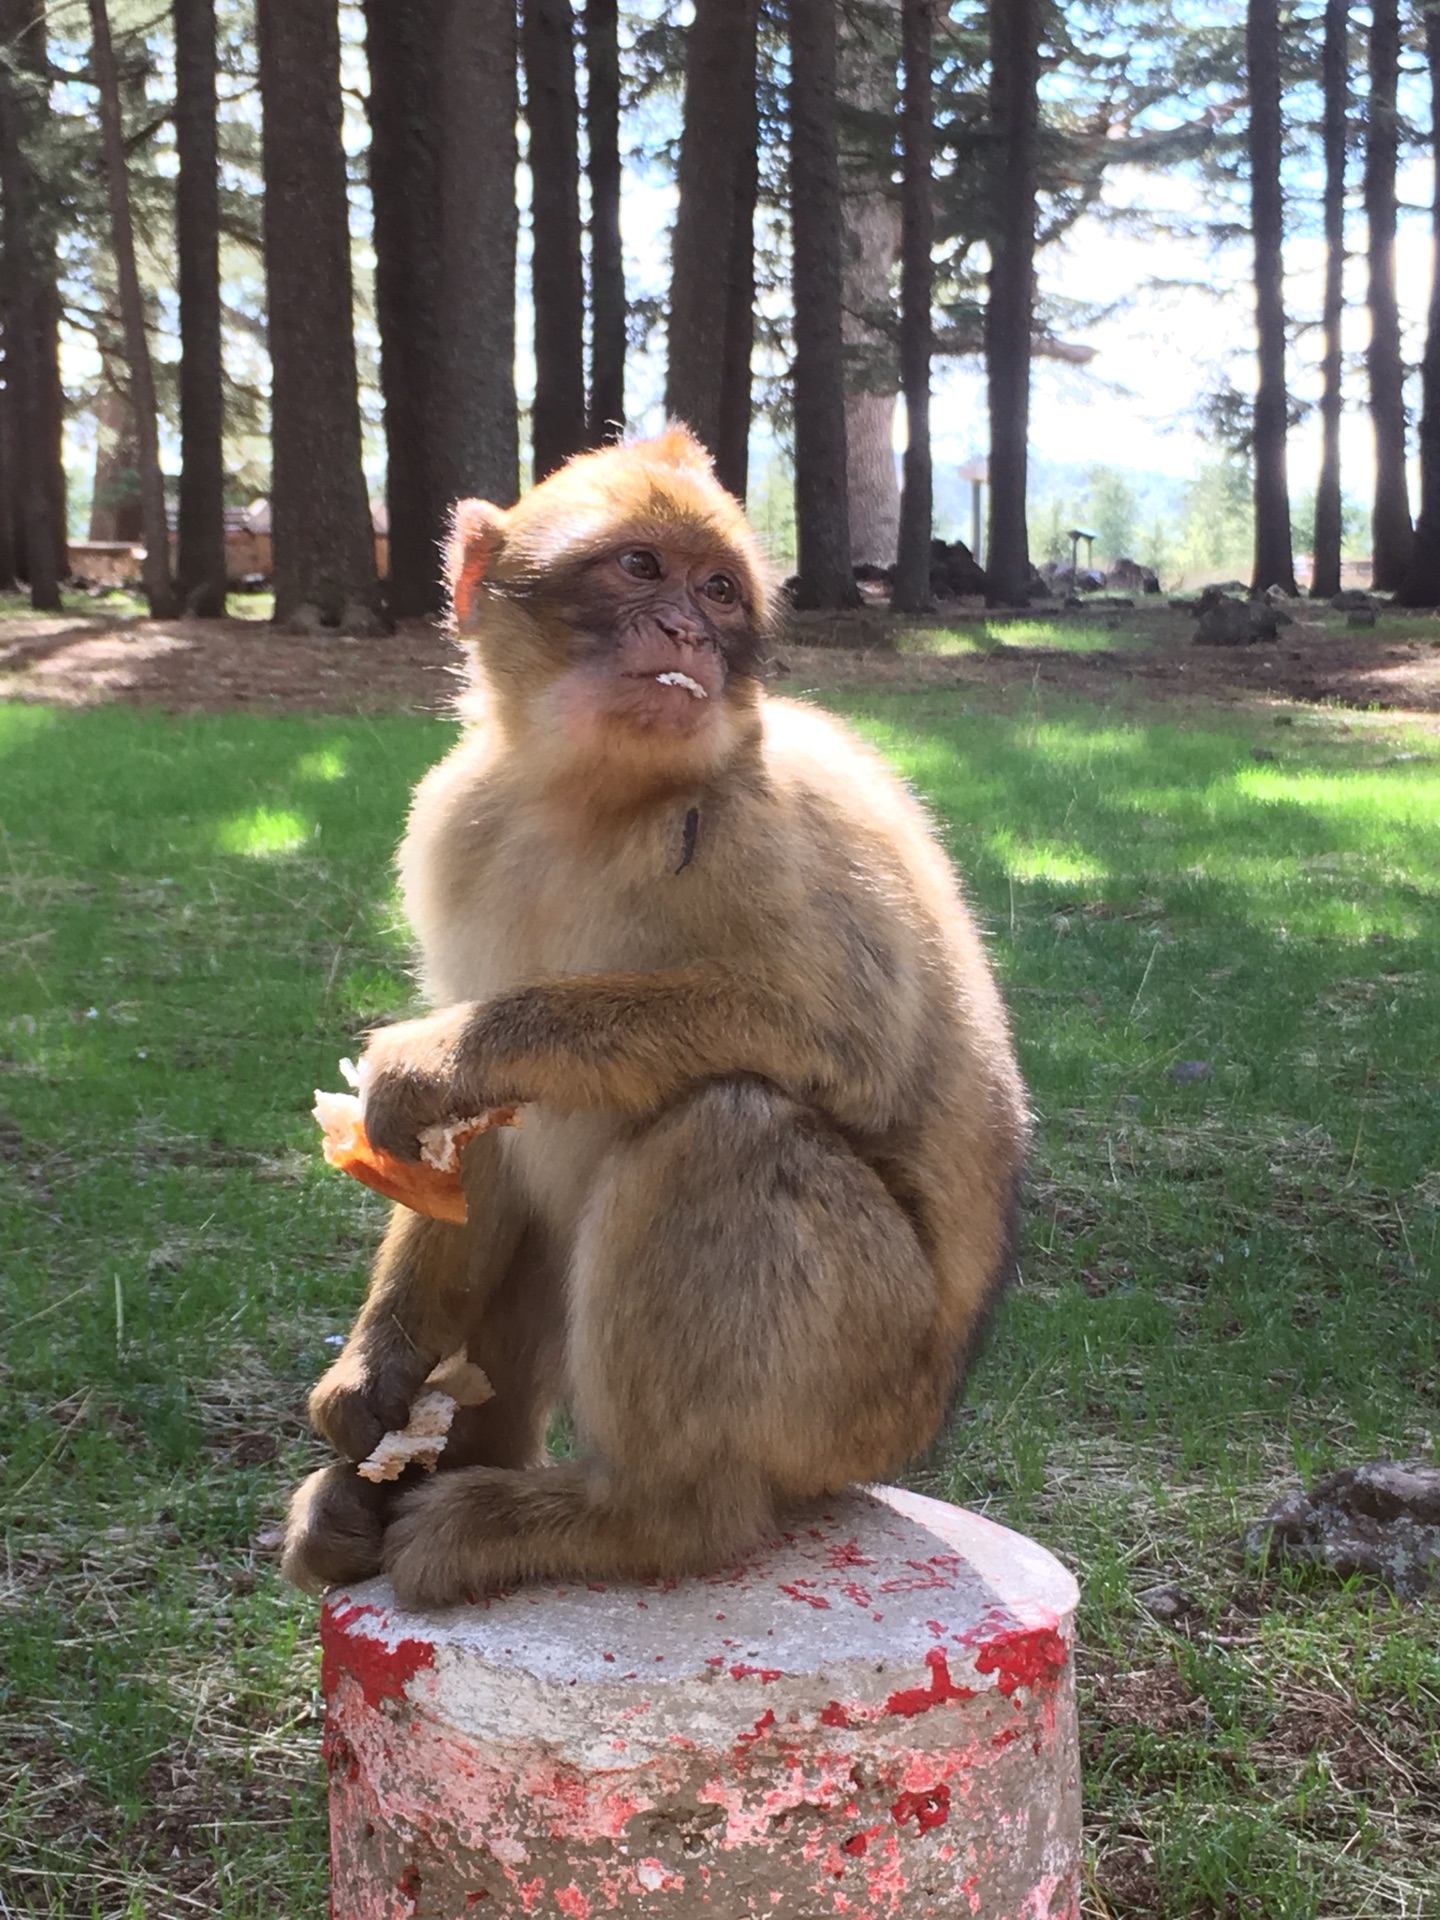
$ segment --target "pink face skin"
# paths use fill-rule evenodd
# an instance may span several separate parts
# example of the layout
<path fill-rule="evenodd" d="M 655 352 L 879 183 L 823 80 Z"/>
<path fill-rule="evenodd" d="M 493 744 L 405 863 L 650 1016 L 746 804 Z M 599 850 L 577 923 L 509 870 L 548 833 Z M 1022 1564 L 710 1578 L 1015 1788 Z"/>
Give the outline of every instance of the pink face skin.
<path fill-rule="evenodd" d="M 745 577 L 739 568 L 723 559 L 639 541 L 598 559 L 587 574 L 575 625 L 591 642 L 590 652 L 555 688 L 561 723 L 572 739 L 612 722 L 654 736 L 694 739 L 718 723 L 729 673 L 738 659 L 748 667 L 755 646 L 753 609 L 746 603 Z"/>

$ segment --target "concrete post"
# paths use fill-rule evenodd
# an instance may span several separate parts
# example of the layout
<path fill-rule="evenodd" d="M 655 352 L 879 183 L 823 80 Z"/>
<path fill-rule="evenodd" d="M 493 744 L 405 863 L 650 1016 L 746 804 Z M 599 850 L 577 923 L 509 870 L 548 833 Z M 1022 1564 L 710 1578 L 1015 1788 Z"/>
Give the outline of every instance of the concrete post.
<path fill-rule="evenodd" d="M 401 1613 L 382 1580 L 330 1596 L 322 1618 L 335 1920 L 503 1920 L 519 1917 L 818 1920 L 823 1916 L 892 1916 L 902 1920 L 1072 1920 L 1079 1912 L 1079 1781 L 1071 1654 L 1077 1590 L 1071 1575 L 1039 1546 L 976 1515 L 913 1494 L 887 1488 L 853 1492 L 812 1510 L 748 1560 L 695 1581 L 522 1588 L 432 1616 Z"/>

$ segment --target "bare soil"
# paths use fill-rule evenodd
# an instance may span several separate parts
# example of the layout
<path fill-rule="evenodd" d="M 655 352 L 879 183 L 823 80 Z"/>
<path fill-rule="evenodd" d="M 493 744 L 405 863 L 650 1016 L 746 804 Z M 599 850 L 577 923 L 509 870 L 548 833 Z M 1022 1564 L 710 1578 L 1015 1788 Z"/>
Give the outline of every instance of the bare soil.
<path fill-rule="evenodd" d="M 776 645 L 773 672 L 778 687 L 799 689 L 835 686 L 1005 688 L 1019 684 L 1092 700 L 1170 703 L 1192 699 L 1226 707 L 1294 702 L 1440 715 L 1440 617 L 1382 615 L 1375 629 L 1349 631 L 1329 610 L 1300 608 L 1274 644 L 1232 648 L 1196 647 L 1190 640 L 1194 620 L 1183 613 L 1145 609 L 1124 616 L 1114 650 L 1080 651 L 1030 644 L 997 644 L 990 652 L 947 655 L 895 650 L 889 643 L 900 626 L 923 647 L 923 630 L 872 612 L 848 623 L 825 616 L 793 617 Z M 282 633 L 261 622 L 122 619 L 100 615 L 0 618 L 0 698 L 68 705 L 147 704 L 177 713 L 236 711 L 445 712 L 459 689 L 460 653 L 435 625 L 412 621 L 382 640 Z M 972 617 L 935 622 L 954 632 L 974 623 L 988 645 L 1004 639 L 1004 621 Z"/>

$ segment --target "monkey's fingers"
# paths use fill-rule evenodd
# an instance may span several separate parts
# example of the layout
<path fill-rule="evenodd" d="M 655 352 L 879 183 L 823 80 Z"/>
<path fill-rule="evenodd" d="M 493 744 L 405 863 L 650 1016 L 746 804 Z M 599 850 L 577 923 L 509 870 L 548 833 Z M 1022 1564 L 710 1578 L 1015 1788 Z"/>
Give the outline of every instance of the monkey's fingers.
<path fill-rule="evenodd" d="M 494 1126 L 519 1124 L 516 1108 L 493 1109 L 446 1125 L 423 1129 L 419 1137 L 421 1160 L 405 1161 L 374 1146 L 366 1135 L 360 1099 L 354 1095 L 316 1091 L 314 1116 L 324 1130 L 322 1149 L 327 1163 L 416 1212 L 461 1225 L 468 1216 L 460 1174 L 459 1150 L 467 1141 Z"/>

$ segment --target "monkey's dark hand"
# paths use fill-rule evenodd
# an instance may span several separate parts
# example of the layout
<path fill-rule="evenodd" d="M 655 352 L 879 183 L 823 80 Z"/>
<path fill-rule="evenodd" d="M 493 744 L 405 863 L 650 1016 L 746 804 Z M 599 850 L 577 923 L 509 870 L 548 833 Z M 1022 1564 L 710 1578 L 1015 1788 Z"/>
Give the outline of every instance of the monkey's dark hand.
<path fill-rule="evenodd" d="M 472 1025 L 474 1008 L 464 1003 L 426 1017 L 381 1028 L 370 1035 L 359 1068 L 366 1135 L 373 1146 L 404 1161 L 420 1160 L 419 1134 L 423 1128 L 455 1121 L 480 1111 L 486 1103 L 473 1091 L 473 1071 L 467 1073 L 467 1041 Z"/>
<path fill-rule="evenodd" d="M 313 1428 L 345 1458 L 357 1462 L 368 1457 L 385 1433 L 404 1427 L 409 1420 L 411 1406 L 434 1362 L 407 1343 L 380 1341 L 373 1334 L 353 1333 L 343 1352 L 310 1393 L 307 1411 Z"/>

